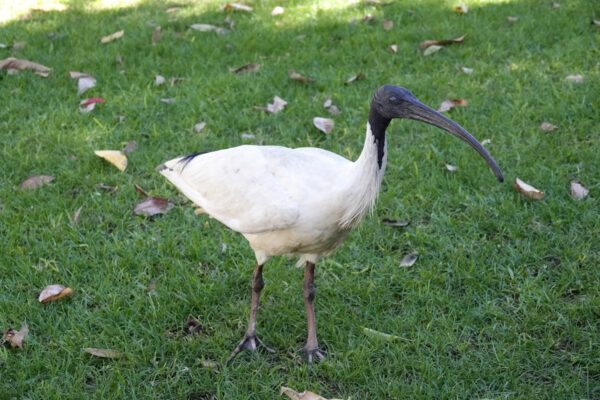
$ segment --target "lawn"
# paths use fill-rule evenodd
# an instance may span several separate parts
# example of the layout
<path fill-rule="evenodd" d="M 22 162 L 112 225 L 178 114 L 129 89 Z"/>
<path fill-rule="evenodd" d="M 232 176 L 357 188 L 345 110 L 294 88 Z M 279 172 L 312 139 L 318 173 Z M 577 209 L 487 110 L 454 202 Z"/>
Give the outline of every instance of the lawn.
<path fill-rule="evenodd" d="M 600 399 L 600 223 L 598 198 L 600 191 L 600 25 L 600 6 L 589 0 L 534 0 L 446 1 L 388 0 L 390 4 L 338 0 L 244 1 L 253 11 L 220 10 L 226 1 L 64 0 L 65 9 L 30 11 L 37 0 L 0 7 L 0 60 L 15 56 L 53 68 L 47 79 L 27 70 L 16 74 L 0 71 L 0 329 L 30 327 L 22 349 L 0 346 L 0 399 L 278 399 L 280 386 L 316 392 L 327 398 L 360 399 L 563 399 Z M 379 86 L 389 83 L 407 87 L 423 102 L 436 109 L 445 99 L 467 99 L 468 105 L 445 112 L 485 144 L 506 176 L 500 185 L 482 159 L 464 143 L 438 129 L 413 121 L 393 121 L 388 131 L 388 167 L 376 208 L 337 253 L 316 264 L 316 317 L 320 344 L 336 355 L 320 363 L 306 366 L 298 352 L 306 337 L 301 269 L 294 268 L 295 260 L 275 258 L 266 264 L 257 331 L 276 354 L 244 352 L 228 365 L 224 362 L 244 334 L 249 314 L 250 282 L 256 259 L 242 236 L 205 216 L 196 216 L 190 204 L 154 167 L 178 155 L 248 144 L 320 147 L 356 160 L 362 147 L 370 97 Z M 134 207 L 145 198 L 134 185 L 175 204 L 167 214 L 148 217 L 133 214 Z M 137 143 L 124 173 L 95 155 L 94 150 L 119 150 L 132 139 Z M 72 287 L 74 295 L 40 305 L 39 292 L 50 283 Z M 425 57 L 418 44 L 429 39 L 452 39 L 467 34 L 466 39 Z M 98 84 L 80 96 L 69 71 L 90 73 Z M 540 201 L 525 197 L 512 186 L 516 176 L 546 193 Z M 56 178 L 35 190 L 19 190 L 22 180 L 39 173 Z M 270 103 L 276 95 L 289 102 L 283 111 L 273 115 L 252 108 Z M 327 136 L 312 126 L 314 116 L 334 118 L 335 127 Z M 78 112 L 80 100 L 101 96 L 105 101 L 88 114 Z M 589 189 L 588 197 L 573 200 L 568 186 L 575 179 Z M 87 348 L 116 349 L 120 358 L 99 358 L 83 351 Z M 229 30 L 224 34 L 189 29 L 200 22 Z M 239 74 L 229 71 L 249 63 L 260 63 L 258 72 Z M 400 259 L 415 250 L 420 254 L 413 266 L 400 267 Z M 322 105 L 329 96 L 342 113 L 333 117 Z M 314 80 L 306 84 L 289 78 L 290 68 Z M 406 228 L 382 224 L 383 218 L 410 221 Z M 122 29 L 123 37 L 103 45 L 99 39 Z M 201 323 L 192 335 L 185 324 L 191 316 Z M 557 126 L 552 132 L 540 129 L 543 121 Z M 279 4 L 285 13 L 273 17 L 270 12 Z M 453 11 L 461 3 L 469 7 L 466 14 Z M 165 76 L 167 83 L 156 86 L 155 75 Z M 394 21 L 392 29 L 384 30 L 383 19 Z M 151 44 L 157 25 L 163 36 Z M 100 188 L 100 184 L 119 187 L 113 192 Z M 583 83 L 565 79 L 581 74 Z M 345 82 L 361 72 L 365 79 Z M 207 123 L 198 134 L 193 125 Z M 169 78 L 184 78 L 171 86 Z M 82 206 L 77 223 L 72 217 Z"/>

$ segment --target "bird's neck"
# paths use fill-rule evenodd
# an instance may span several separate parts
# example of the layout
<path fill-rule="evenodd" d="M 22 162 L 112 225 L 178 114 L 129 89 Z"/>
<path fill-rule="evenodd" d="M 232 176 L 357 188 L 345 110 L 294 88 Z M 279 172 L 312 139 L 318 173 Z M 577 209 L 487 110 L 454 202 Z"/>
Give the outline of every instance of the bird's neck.
<path fill-rule="evenodd" d="M 371 112 L 369 118 L 366 129 L 366 135 L 363 149 L 358 159 L 353 163 L 350 175 L 351 178 L 348 196 L 353 200 L 348 203 L 353 205 L 346 210 L 342 219 L 342 225 L 351 227 L 359 223 L 369 210 L 373 208 L 383 177 L 386 166 L 387 158 L 387 149 L 385 137 L 385 131 L 390 122 L 390 119 L 385 119 L 378 114 Z"/>

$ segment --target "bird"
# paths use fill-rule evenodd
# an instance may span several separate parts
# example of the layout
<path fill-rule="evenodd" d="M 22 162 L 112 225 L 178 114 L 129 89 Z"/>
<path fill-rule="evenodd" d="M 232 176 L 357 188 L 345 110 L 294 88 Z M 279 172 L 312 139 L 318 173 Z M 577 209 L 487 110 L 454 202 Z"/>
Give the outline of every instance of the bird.
<path fill-rule="evenodd" d="M 263 266 L 271 257 L 284 255 L 299 256 L 298 266 L 305 265 L 302 289 L 306 311 L 307 327 L 307 342 L 300 350 L 308 364 L 327 358 L 328 352 L 319 347 L 316 330 L 314 302 L 316 292 L 314 283 L 315 265 L 319 260 L 334 253 L 343 243 L 347 236 L 373 208 L 382 182 L 387 161 L 386 131 L 392 119 L 412 119 L 435 126 L 463 140 L 483 157 L 499 181 L 503 182 L 503 176 L 495 160 L 480 142 L 460 125 L 419 101 L 408 89 L 393 85 L 384 85 L 376 90 L 370 101 L 364 145 L 355 162 L 323 149 L 311 147 L 293 148 L 265 145 L 245 145 L 204 153 L 194 153 L 173 159 L 157 167 L 157 171 L 161 174 L 198 207 L 199 213 L 205 213 L 246 238 L 256 257 L 256 266 L 252 274 L 250 316 L 246 332 L 227 360 L 231 361 L 243 350 L 254 351 L 260 348 L 270 353 L 276 351 L 263 343 L 256 333 L 256 320 L 261 292 L 264 286 Z"/>

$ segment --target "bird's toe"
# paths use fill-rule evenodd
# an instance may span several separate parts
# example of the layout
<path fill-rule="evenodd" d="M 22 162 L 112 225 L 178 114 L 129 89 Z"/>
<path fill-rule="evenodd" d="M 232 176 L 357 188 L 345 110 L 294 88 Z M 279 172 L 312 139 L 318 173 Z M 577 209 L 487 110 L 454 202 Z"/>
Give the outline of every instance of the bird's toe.
<path fill-rule="evenodd" d="M 227 360 L 227 362 L 233 360 L 242 350 L 246 350 L 251 352 L 255 352 L 259 348 L 264 350 L 270 353 L 275 353 L 275 350 L 267 346 L 255 335 L 250 335 L 246 334 L 232 353 Z"/>

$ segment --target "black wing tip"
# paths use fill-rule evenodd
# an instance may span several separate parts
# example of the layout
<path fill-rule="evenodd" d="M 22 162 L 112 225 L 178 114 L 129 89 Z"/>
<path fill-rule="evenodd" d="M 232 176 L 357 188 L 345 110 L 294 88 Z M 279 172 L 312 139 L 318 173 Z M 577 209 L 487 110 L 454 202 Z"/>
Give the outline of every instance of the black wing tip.
<path fill-rule="evenodd" d="M 197 153 L 192 153 L 185 156 L 180 159 L 178 163 L 182 163 L 184 164 L 181 169 L 183 170 L 192 160 L 198 156 L 207 153 L 205 152 L 199 152 Z"/>

